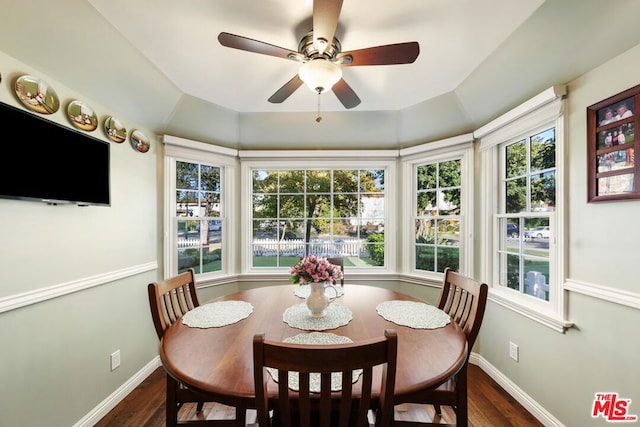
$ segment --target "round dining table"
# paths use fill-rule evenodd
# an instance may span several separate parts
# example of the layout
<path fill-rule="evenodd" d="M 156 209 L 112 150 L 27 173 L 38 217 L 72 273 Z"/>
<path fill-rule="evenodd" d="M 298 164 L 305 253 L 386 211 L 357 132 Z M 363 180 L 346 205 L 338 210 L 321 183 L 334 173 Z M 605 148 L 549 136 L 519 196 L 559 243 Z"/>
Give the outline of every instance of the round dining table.
<path fill-rule="evenodd" d="M 290 307 L 301 304 L 305 301 L 294 293 L 294 284 L 261 287 L 232 293 L 206 302 L 229 301 L 243 301 L 251 304 L 253 309 L 247 317 L 235 323 L 219 327 L 192 327 L 178 321 L 168 328 L 160 342 L 159 353 L 164 368 L 170 376 L 189 387 L 209 395 L 216 401 L 233 405 L 240 403 L 245 407 L 254 408 L 253 356 L 252 352 L 253 338 L 256 333 L 264 333 L 267 339 L 282 340 L 311 331 L 291 326 L 283 320 L 283 313 Z M 377 311 L 378 305 L 384 302 L 398 300 L 424 302 L 406 294 L 375 286 L 346 284 L 342 295 L 330 304 L 342 304 L 352 312 L 352 318 L 346 325 L 322 332 L 349 337 L 353 342 L 382 336 L 385 329 L 396 329 L 398 340 L 397 367 L 394 400 L 395 404 L 407 402 L 409 397 L 424 390 L 436 387 L 458 371 L 464 364 L 467 352 L 466 335 L 453 320 L 445 326 L 429 329 L 404 326 L 385 319 Z M 270 379 L 269 395 L 277 398 L 277 384 Z M 379 382 L 374 376 L 374 396 L 378 395 Z M 358 386 L 354 385 L 354 395 L 358 394 Z"/>

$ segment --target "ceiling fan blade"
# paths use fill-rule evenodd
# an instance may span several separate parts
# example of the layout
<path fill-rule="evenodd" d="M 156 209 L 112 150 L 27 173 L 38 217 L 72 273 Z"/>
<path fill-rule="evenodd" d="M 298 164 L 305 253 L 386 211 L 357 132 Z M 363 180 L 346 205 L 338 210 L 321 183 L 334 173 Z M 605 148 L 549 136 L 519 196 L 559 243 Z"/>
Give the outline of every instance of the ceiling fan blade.
<path fill-rule="evenodd" d="M 218 36 L 218 40 L 223 46 L 256 53 L 293 60 L 301 62 L 304 58 L 299 52 L 294 51 L 253 39 L 224 32 L 221 32 Z"/>
<path fill-rule="evenodd" d="M 409 42 L 385 45 L 339 53 L 336 57 L 338 62 L 343 66 L 389 65 L 394 64 L 406 64 L 414 62 L 418 56 L 420 51 L 418 42 Z"/>
<path fill-rule="evenodd" d="M 360 99 L 353 90 L 346 82 L 344 79 L 340 79 L 333 87 L 332 89 L 335 94 L 339 100 L 345 108 L 350 109 L 355 107 L 361 103 Z"/>
<path fill-rule="evenodd" d="M 343 0 L 314 0 L 313 5 L 313 35 L 314 45 L 320 54 L 331 45 L 337 27 Z"/>
<path fill-rule="evenodd" d="M 303 82 L 296 73 L 296 75 L 286 83 L 271 96 L 268 101 L 272 103 L 281 103 L 285 100 L 297 90 L 303 83 Z"/>

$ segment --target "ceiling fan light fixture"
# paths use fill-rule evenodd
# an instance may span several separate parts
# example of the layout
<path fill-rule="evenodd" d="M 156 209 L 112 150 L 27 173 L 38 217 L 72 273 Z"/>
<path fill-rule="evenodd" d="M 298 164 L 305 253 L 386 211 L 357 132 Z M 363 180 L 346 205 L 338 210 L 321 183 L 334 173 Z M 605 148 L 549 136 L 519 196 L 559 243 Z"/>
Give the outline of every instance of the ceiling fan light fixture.
<path fill-rule="evenodd" d="M 303 64 L 300 68 L 298 74 L 300 78 L 313 93 L 322 93 L 331 89 L 333 85 L 339 81 L 342 77 L 342 70 L 340 66 L 324 58 L 315 58 Z"/>

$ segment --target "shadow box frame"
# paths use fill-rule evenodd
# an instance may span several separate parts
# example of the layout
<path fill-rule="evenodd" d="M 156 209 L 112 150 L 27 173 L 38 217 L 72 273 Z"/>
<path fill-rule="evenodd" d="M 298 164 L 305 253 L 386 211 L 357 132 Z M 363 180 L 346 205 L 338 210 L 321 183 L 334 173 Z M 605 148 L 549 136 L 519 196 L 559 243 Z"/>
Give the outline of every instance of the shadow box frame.
<path fill-rule="evenodd" d="M 640 151 L 640 140 L 636 134 L 636 130 L 640 129 L 640 84 L 587 107 L 587 139 L 588 203 L 595 202 L 640 199 L 640 161 L 636 162 L 636 156 Z"/>

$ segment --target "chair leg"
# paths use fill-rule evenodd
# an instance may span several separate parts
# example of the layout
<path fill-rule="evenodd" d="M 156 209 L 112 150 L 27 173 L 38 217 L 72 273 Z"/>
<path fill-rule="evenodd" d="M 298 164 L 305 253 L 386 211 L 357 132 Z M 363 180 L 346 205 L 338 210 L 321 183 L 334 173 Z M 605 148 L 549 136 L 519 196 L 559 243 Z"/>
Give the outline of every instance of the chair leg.
<path fill-rule="evenodd" d="M 176 427 L 177 425 L 178 407 L 176 401 L 176 393 L 179 386 L 178 382 L 174 380 L 171 376 L 167 374 L 166 377 L 166 427 Z"/>
<path fill-rule="evenodd" d="M 456 375 L 457 404 L 455 409 L 456 415 L 456 425 L 459 427 L 468 427 L 468 407 L 467 384 L 467 365 L 465 364 L 461 371 Z"/>
<path fill-rule="evenodd" d="M 439 416 L 441 416 L 442 415 L 441 406 L 437 404 L 434 404 L 435 414 Z"/>
<path fill-rule="evenodd" d="M 239 427 L 246 427 L 246 416 L 247 408 L 243 406 L 236 406 L 236 426 Z"/>
<path fill-rule="evenodd" d="M 198 414 L 202 412 L 204 403 L 203 401 L 198 401 L 197 404 L 196 409 L 196 413 L 198 413 Z"/>

